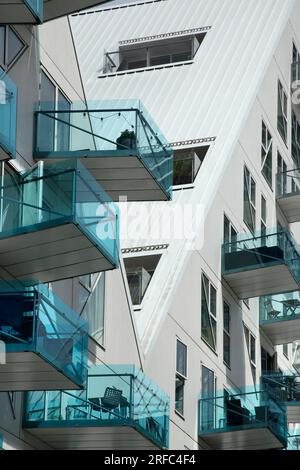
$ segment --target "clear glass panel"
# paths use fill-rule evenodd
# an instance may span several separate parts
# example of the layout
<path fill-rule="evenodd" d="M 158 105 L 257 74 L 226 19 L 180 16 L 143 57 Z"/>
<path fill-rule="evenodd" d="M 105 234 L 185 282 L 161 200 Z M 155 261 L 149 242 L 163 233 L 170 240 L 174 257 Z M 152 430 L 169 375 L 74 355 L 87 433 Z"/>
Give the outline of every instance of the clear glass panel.
<path fill-rule="evenodd" d="M 0 66 L 0 120 L 1 124 L 0 131 L 0 155 L 2 148 L 6 154 L 7 153 L 10 158 L 15 158 L 16 150 L 16 133 L 17 111 L 17 89 L 11 79 L 3 73 Z"/>
<path fill-rule="evenodd" d="M 186 378 L 187 375 L 187 349 L 186 345 L 181 342 L 182 341 L 177 340 L 177 354 L 176 359 L 177 357 L 176 364 L 176 371 Z"/>
<path fill-rule="evenodd" d="M 6 65 L 9 66 L 15 59 L 20 53 L 25 46 L 23 42 L 21 40 L 11 28 L 9 26 L 8 31 L 8 37 L 7 50 Z"/>
<path fill-rule="evenodd" d="M 300 295 L 299 291 L 280 294 L 265 296 L 260 298 L 260 320 L 261 324 L 278 322 L 291 319 L 295 319 L 299 317 L 300 313 Z"/>

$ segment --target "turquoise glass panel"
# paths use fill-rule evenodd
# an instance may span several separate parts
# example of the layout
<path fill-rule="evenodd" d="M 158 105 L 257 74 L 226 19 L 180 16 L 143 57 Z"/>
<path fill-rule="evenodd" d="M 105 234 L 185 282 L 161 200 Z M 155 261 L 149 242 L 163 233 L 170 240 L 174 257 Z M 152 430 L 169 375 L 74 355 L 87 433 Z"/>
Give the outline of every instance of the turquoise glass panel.
<path fill-rule="evenodd" d="M 69 307 L 65 304 L 51 291 L 44 285 L 39 285 L 33 288 L 24 288 L 20 290 L 21 283 L 7 283 L 0 284 L 0 339 L 5 342 L 7 353 L 28 352 L 33 351 L 51 364 L 79 386 L 83 386 L 86 380 L 87 372 L 88 328 L 87 322 L 81 318 Z"/>
<path fill-rule="evenodd" d="M 16 138 L 17 116 L 17 88 L 10 78 L 2 72 L 0 67 L 0 154 L 2 153 L 1 150 L 6 153 L 8 157 L 15 158 L 16 154 Z"/>
<path fill-rule="evenodd" d="M 134 155 L 138 156 L 144 165 L 167 196 L 171 197 L 173 178 L 173 151 L 162 133 L 139 100 L 110 101 L 89 102 L 87 108 L 81 103 L 66 104 L 54 111 L 52 103 L 42 103 L 40 110 L 36 112 L 36 136 L 35 155 L 37 159 L 90 157 L 91 158 L 104 158 L 109 156 L 124 157 Z"/>
<path fill-rule="evenodd" d="M 106 258 L 114 265 L 118 266 L 119 250 L 119 222 L 118 209 L 106 193 L 79 161 L 73 160 L 37 166 L 25 173 L 19 178 L 14 180 L 9 176 L 4 177 L 4 183 L 1 189 L 0 224 L 0 239 L 13 236 L 19 233 L 32 232 L 45 228 L 72 222 L 78 225 L 82 231 L 95 245 Z"/>
<path fill-rule="evenodd" d="M 43 16 L 44 4 L 44 0 L 23 0 L 26 6 L 36 18 L 38 21 L 39 22 L 43 22 Z"/>
<path fill-rule="evenodd" d="M 286 410 L 284 406 L 276 401 L 267 391 L 252 388 L 252 390 L 239 393 L 227 393 L 222 392 L 212 397 L 202 397 L 199 401 L 199 436 L 211 434 L 245 430 L 259 428 L 268 428 L 277 436 L 285 448 L 287 439 L 287 433 Z"/>
<path fill-rule="evenodd" d="M 252 269 L 257 269 L 267 267 L 278 264 L 286 264 L 294 277 L 295 281 L 300 284 L 300 253 L 299 248 L 288 229 L 280 228 L 252 234 L 240 234 L 230 243 L 223 244 L 222 249 L 222 275 L 237 273 Z"/>
<path fill-rule="evenodd" d="M 260 325 L 290 320 L 300 319 L 300 294 L 299 290 L 294 292 L 287 293 L 281 294 L 271 295 L 260 297 L 259 303 L 260 321 Z"/>
<path fill-rule="evenodd" d="M 292 196 L 300 195 L 300 169 L 295 169 L 284 172 L 276 174 L 276 194 L 277 198 L 289 197 Z"/>
<path fill-rule="evenodd" d="M 286 405 L 287 406 L 300 406 L 300 375 L 288 372 L 286 373 L 276 373 L 262 376 L 261 380 L 262 388 L 268 392 L 268 394 L 278 402 Z"/>
<path fill-rule="evenodd" d="M 169 432 L 169 397 L 157 386 L 139 369 L 133 366 L 113 366 L 95 366 L 89 369 L 87 386 L 85 390 L 79 391 L 49 392 L 27 392 L 25 420 L 25 427 L 56 427 L 91 426 L 91 421 L 93 426 L 114 426 L 127 425 L 135 428 L 160 447 L 168 448 Z"/>

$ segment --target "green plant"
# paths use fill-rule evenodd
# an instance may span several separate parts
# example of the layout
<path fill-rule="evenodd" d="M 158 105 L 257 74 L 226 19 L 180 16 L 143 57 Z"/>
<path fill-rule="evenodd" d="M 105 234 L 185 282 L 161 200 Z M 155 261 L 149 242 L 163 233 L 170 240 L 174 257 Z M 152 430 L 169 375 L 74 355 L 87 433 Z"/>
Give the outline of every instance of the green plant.
<path fill-rule="evenodd" d="M 136 135 L 135 137 L 135 132 L 133 131 L 129 131 L 127 128 L 125 131 L 121 132 L 120 138 L 133 139 L 135 139 Z"/>

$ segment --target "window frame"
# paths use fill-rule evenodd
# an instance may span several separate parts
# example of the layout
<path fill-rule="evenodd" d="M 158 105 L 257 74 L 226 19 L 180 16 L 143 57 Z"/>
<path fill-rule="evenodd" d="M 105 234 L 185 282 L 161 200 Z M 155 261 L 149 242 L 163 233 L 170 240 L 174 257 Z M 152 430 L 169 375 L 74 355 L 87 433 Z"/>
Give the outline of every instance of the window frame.
<path fill-rule="evenodd" d="M 185 388 L 187 379 L 188 371 L 188 349 L 186 344 L 180 339 L 176 336 L 176 342 L 175 373 L 175 392 L 174 409 L 176 413 L 182 418 L 184 417 L 185 399 Z M 185 355 L 185 362 L 184 366 L 185 370 L 185 374 L 178 370 L 178 346 L 179 344 L 184 347 Z M 177 394 L 177 383 L 180 382 L 182 387 L 182 397 L 180 401 L 181 405 L 178 409 L 178 400 L 176 400 Z"/>
<path fill-rule="evenodd" d="M 218 292 L 215 286 L 204 272 L 202 272 L 201 279 L 201 338 L 204 342 L 211 350 L 217 354 L 217 350 L 218 346 L 217 339 L 218 324 L 217 313 L 218 307 L 217 296 Z M 204 292 L 206 304 L 208 311 L 208 315 L 209 325 L 211 329 L 212 340 L 214 344 L 210 345 L 208 340 L 204 337 L 203 332 L 203 292 Z M 213 313 L 211 308 L 212 306 L 212 301 L 211 294 L 213 288 L 215 295 L 215 314 Z M 208 292 L 205 292 L 205 287 L 204 278 L 208 284 Z M 215 324 L 215 329 L 213 326 L 212 320 Z"/>
<path fill-rule="evenodd" d="M 28 47 L 28 46 L 24 40 L 21 36 L 11 24 L 2 24 L 0 19 L 0 28 L 3 27 L 4 29 L 4 49 L 3 47 L 4 63 L 0 62 L 0 70 L 2 69 L 6 72 L 10 70 L 21 57 L 24 53 Z M 23 45 L 22 49 L 20 50 L 10 63 L 7 63 L 8 57 L 8 52 L 9 34 L 9 30 L 11 30 Z"/>
<path fill-rule="evenodd" d="M 248 326 L 244 323 L 244 332 L 246 345 L 248 353 L 249 360 L 252 374 L 254 383 L 256 382 L 256 375 L 257 367 L 256 362 L 257 358 L 256 349 L 257 344 L 256 337 L 252 332 Z M 254 342 L 254 359 L 253 361 L 252 354 L 252 350 L 253 352 L 252 346 Z"/>
<path fill-rule="evenodd" d="M 244 165 L 244 173 L 243 204 L 243 220 L 245 224 L 252 234 L 254 234 L 256 230 L 256 213 L 257 193 L 256 195 L 257 187 L 256 182 L 247 166 L 248 165 Z M 252 221 L 253 227 L 251 227 L 246 219 L 246 205 L 245 207 L 246 202 L 249 206 L 250 213 L 252 216 Z M 254 202 L 252 196 L 252 189 L 254 186 Z M 247 202 L 244 197 L 247 196 Z"/>
<path fill-rule="evenodd" d="M 224 298 L 223 301 L 223 362 L 230 370 L 231 366 L 231 309 L 229 304 Z M 228 363 L 225 359 L 225 336 L 227 337 L 229 344 L 229 353 L 228 351 L 229 358 Z M 225 306 L 228 307 L 228 324 L 229 326 L 228 331 L 225 327 Z"/>
<path fill-rule="evenodd" d="M 277 114 L 277 129 L 282 139 L 286 146 L 287 146 L 288 138 L 288 96 L 283 86 L 281 81 L 278 78 L 278 91 Z M 280 125 L 280 121 L 282 118 L 282 128 Z"/>
<path fill-rule="evenodd" d="M 273 137 L 269 129 L 264 120 L 262 120 L 261 148 L 261 172 L 264 178 L 271 190 L 273 190 Z M 263 138 L 265 133 L 265 139 Z M 270 175 L 267 173 L 270 172 Z"/>

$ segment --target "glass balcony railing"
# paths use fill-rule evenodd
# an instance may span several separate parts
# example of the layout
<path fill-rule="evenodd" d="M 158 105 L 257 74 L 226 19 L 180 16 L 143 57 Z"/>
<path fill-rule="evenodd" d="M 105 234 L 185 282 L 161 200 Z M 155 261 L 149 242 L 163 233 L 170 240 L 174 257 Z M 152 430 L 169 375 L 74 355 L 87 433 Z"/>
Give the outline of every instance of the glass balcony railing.
<path fill-rule="evenodd" d="M 300 435 L 292 435 L 288 437 L 287 446 L 286 450 L 291 451 L 300 451 Z"/>
<path fill-rule="evenodd" d="M 214 397 L 202 398 L 199 401 L 199 437 L 205 439 L 207 436 L 220 434 L 226 440 L 224 433 L 236 431 L 242 432 L 254 429 L 265 429 L 270 431 L 278 438 L 280 447 L 285 447 L 287 439 L 287 428 L 285 407 L 278 403 L 273 399 L 272 395 L 265 391 L 256 390 L 232 395 L 227 393 Z M 259 445 L 264 446 L 263 435 L 258 438 L 262 440 Z M 242 435 L 234 434 L 238 440 Z M 252 442 L 250 445 L 255 445 L 252 437 Z"/>
<path fill-rule="evenodd" d="M 1 73 L 1 68 L 0 71 L 0 159 L 2 160 L 10 158 L 15 158 L 16 154 L 16 134 L 17 112 L 17 89 L 11 79 L 6 75 Z"/>
<path fill-rule="evenodd" d="M 165 198 L 171 198 L 173 171 L 173 153 L 167 141 L 146 110 L 138 100 L 130 101 L 107 101 L 90 103 L 85 107 L 79 103 L 62 103 L 54 110 L 52 104 L 42 103 L 40 111 L 36 111 L 36 133 L 35 158 L 44 160 L 56 158 L 81 158 L 83 163 L 108 192 L 119 189 L 126 195 L 126 189 L 144 191 L 153 187 L 163 192 Z M 150 181 L 141 185 L 140 178 Z M 115 188 L 118 181 L 121 187 Z M 117 178 L 113 185 L 111 181 Z"/>
<path fill-rule="evenodd" d="M 42 23 L 44 21 L 43 20 L 44 0 L 23 0 L 27 8 L 31 11 L 32 15 L 36 18 L 38 23 Z"/>
<path fill-rule="evenodd" d="M 300 291 L 295 292 L 265 296 L 260 298 L 260 324 L 279 322 L 287 320 L 293 320 L 300 319 Z"/>
<path fill-rule="evenodd" d="M 300 195 L 300 169 L 293 169 L 282 173 L 277 174 L 276 179 L 277 198 L 282 198 L 296 195 Z"/>
<path fill-rule="evenodd" d="M 9 176 L 4 177 L 0 200 L 0 246 L 6 246 L 8 251 L 12 252 L 13 248 L 24 250 L 24 256 L 20 255 L 14 264 L 13 253 L 10 260 L 0 253 L 0 265 L 5 266 L 10 274 L 17 279 L 27 279 L 43 269 L 58 269 L 69 265 L 70 275 L 66 276 L 67 272 L 53 273 L 52 281 L 60 279 L 101 271 L 101 266 L 96 266 L 97 262 L 103 261 L 103 270 L 112 269 L 118 266 L 119 246 L 119 224 L 118 209 L 105 192 L 86 169 L 81 165 L 78 160 L 60 162 L 55 164 L 39 165 L 32 169 L 17 180 Z M 32 236 L 32 243 L 28 234 L 43 233 L 43 240 Z M 40 279 L 37 274 L 36 280 L 42 282 L 49 282 L 51 277 L 44 276 Z M 36 264 L 36 260 L 47 256 L 51 258 Z M 43 250 L 37 246 L 43 241 Z M 68 224 L 68 232 L 64 227 Z M 55 235 L 60 229 L 62 233 Z M 25 235 L 26 241 L 20 235 Z M 7 245 L 7 239 L 12 241 Z"/>
<path fill-rule="evenodd" d="M 20 291 L 17 283 L 13 288 L 11 282 L 10 285 L 1 284 L 0 293 L 0 340 L 4 343 L 8 362 L 2 366 L 3 370 L 0 379 L 0 389 L 2 385 L 1 382 L 7 380 L 4 376 L 11 372 L 13 377 L 13 381 L 19 382 L 23 381 L 18 376 L 18 369 L 21 376 L 26 370 L 26 364 L 20 360 L 23 365 L 22 369 L 15 368 L 11 371 L 9 357 L 10 353 L 14 353 L 14 364 L 18 363 L 18 354 L 24 359 L 24 353 L 35 353 L 44 361 L 52 366 L 74 383 L 77 389 L 85 384 L 87 375 L 88 327 L 87 322 L 81 318 L 44 285 L 40 285 L 34 288 L 27 288 Z M 33 363 L 26 379 L 29 383 L 35 367 Z M 53 387 L 53 374 L 49 374 L 49 390 Z M 36 365 L 38 374 L 43 375 L 43 370 L 38 362 Z M 24 390 L 28 390 L 28 384 Z"/>
<path fill-rule="evenodd" d="M 84 435 L 84 428 L 109 427 L 129 426 L 134 428 L 145 437 L 161 448 L 168 448 L 169 420 L 169 398 L 138 369 L 133 366 L 94 366 L 89 370 L 87 388 L 80 392 L 31 392 L 27 393 L 24 428 L 30 429 L 52 428 L 51 434 L 55 434 L 54 428 L 66 428 L 66 432 L 70 438 L 73 428 L 80 429 L 80 434 Z M 105 438 L 107 449 L 109 446 L 109 435 L 113 440 L 118 437 L 106 433 L 101 436 Z"/>

